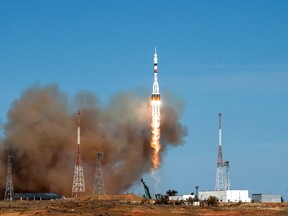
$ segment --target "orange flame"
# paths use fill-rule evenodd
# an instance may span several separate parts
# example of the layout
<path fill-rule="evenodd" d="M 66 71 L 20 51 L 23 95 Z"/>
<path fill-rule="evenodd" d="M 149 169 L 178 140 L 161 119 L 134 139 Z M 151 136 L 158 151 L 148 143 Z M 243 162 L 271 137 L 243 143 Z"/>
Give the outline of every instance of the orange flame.
<path fill-rule="evenodd" d="M 161 148 L 160 139 L 160 100 L 153 100 L 151 101 L 152 109 L 152 116 L 151 131 L 152 133 L 150 145 L 153 150 L 152 161 L 152 171 L 156 170 L 160 165 L 160 161 L 159 152 Z"/>

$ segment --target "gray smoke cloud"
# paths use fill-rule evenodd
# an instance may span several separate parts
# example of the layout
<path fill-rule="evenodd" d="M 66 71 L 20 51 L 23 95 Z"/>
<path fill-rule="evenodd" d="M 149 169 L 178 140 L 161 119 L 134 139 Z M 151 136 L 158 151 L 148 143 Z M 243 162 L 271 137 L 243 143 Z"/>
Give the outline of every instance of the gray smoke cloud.
<path fill-rule="evenodd" d="M 151 133 L 150 129 L 151 117 L 149 105 L 149 99 L 142 97 L 131 92 L 125 92 L 119 93 L 109 99 L 107 105 L 102 106 L 95 94 L 85 91 L 78 93 L 71 101 L 64 92 L 60 91 L 58 85 L 41 86 L 37 85 L 25 90 L 19 99 L 15 100 L 8 114 L 8 121 L 4 126 L 4 137 L 1 141 L 1 158 L 0 169 L 2 187 L 4 192 L 6 173 L 6 162 L 8 154 L 14 154 L 13 173 L 14 191 L 19 192 L 55 192 L 71 197 L 74 163 L 75 165 L 76 143 L 77 115 L 78 108 L 81 112 L 81 153 L 84 169 L 86 188 L 87 194 L 92 194 L 92 189 L 96 165 L 96 152 L 104 152 L 104 158 L 102 162 L 106 194 L 117 194 L 125 191 L 141 178 L 144 173 L 150 172 L 152 152 L 150 145 Z M 180 116 L 174 104 L 170 106 L 166 103 L 161 108 L 161 156 L 166 150 L 168 145 L 176 146 L 184 143 L 183 139 L 188 131 L 179 121 Z"/>

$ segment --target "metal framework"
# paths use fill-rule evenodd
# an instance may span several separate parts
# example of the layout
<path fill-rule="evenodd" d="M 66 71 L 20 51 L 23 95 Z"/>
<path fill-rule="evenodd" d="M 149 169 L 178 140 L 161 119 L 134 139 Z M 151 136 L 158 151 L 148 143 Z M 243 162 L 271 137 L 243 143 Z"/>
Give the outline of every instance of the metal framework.
<path fill-rule="evenodd" d="M 225 173 L 225 177 L 224 186 L 226 190 L 230 190 L 231 189 L 230 178 L 230 161 L 226 160 L 228 161 L 224 161 Z"/>
<path fill-rule="evenodd" d="M 103 152 L 100 152 L 96 153 L 96 169 L 94 183 L 93 191 L 93 195 L 98 195 L 105 194 L 104 180 L 103 176 L 102 167 L 102 162 L 101 162 L 104 157 L 104 153 Z"/>
<path fill-rule="evenodd" d="M 80 112 L 78 112 L 78 118 L 77 137 L 77 151 L 75 164 L 74 169 L 74 173 L 72 191 L 72 196 L 74 197 L 78 197 L 84 194 L 85 192 L 85 186 L 84 175 L 84 171 L 82 163 L 80 147 Z"/>
<path fill-rule="evenodd" d="M 9 155 L 8 157 L 7 164 L 7 174 L 6 187 L 4 196 L 4 200 L 9 201 L 13 201 L 14 199 L 14 193 L 12 177 L 12 170 L 13 156 Z"/>
<path fill-rule="evenodd" d="M 218 113 L 219 119 L 219 139 L 218 152 L 217 167 L 216 176 L 215 189 L 216 191 L 223 190 L 230 190 L 231 187 L 230 182 L 230 173 L 229 175 L 230 169 L 230 163 L 229 161 L 225 161 L 223 160 L 222 145 L 222 113 Z"/>
<path fill-rule="evenodd" d="M 217 191 L 221 190 L 225 190 L 224 184 L 225 186 L 224 180 L 225 182 L 224 178 L 225 180 L 224 173 L 224 166 L 222 152 L 222 146 L 218 146 L 218 157 L 217 164 L 216 177 L 215 190 Z"/>

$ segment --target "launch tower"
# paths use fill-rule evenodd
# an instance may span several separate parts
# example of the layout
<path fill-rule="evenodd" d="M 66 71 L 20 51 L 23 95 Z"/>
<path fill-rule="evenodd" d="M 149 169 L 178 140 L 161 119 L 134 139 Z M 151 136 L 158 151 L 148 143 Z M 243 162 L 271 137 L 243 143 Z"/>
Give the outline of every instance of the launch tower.
<path fill-rule="evenodd" d="M 9 201 L 13 201 L 14 199 L 13 180 L 12 182 L 12 170 L 13 156 L 9 155 L 8 157 L 7 164 L 7 173 L 6 188 L 4 196 L 4 200 Z"/>
<path fill-rule="evenodd" d="M 85 192 L 85 191 L 84 172 L 82 163 L 80 147 L 80 110 L 78 113 L 78 118 L 77 137 L 77 148 L 76 159 L 74 169 L 74 173 L 72 191 L 72 196 L 74 197 L 78 197 L 84 194 Z"/>
<path fill-rule="evenodd" d="M 98 152 L 96 155 L 97 160 L 96 161 L 96 168 L 94 184 L 93 191 L 93 195 L 96 195 L 105 194 L 104 180 L 103 176 L 102 167 L 102 160 L 104 156 L 104 153 L 102 152 Z"/>

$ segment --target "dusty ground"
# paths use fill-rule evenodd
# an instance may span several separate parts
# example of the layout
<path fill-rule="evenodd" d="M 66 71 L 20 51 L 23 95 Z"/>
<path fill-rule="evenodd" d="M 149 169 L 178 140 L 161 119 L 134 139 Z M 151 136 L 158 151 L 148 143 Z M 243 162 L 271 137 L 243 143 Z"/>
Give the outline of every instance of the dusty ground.
<path fill-rule="evenodd" d="M 111 216 L 117 216 L 121 215 L 128 216 L 159 215 L 157 216 L 176 215 L 214 216 L 214 215 L 218 216 L 251 215 L 268 216 L 272 215 L 277 216 L 288 215 L 288 203 L 268 204 L 270 203 L 260 204 L 237 203 L 233 204 L 221 204 L 217 207 L 196 207 L 190 206 L 168 205 L 143 204 L 143 199 L 133 195 L 125 195 L 109 196 L 96 197 L 89 196 L 79 199 L 69 199 L 54 201 L 20 201 L 8 202 L 0 201 L 0 215 L 5 216 L 27 216 L 33 215 L 38 216 L 55 215 L 72 216 L 76 215 Z"/>

